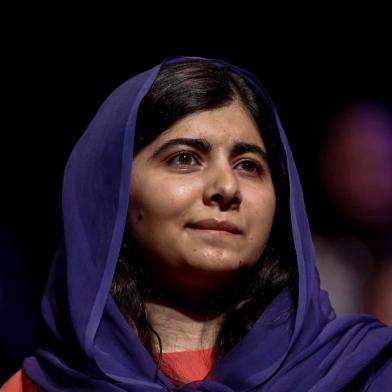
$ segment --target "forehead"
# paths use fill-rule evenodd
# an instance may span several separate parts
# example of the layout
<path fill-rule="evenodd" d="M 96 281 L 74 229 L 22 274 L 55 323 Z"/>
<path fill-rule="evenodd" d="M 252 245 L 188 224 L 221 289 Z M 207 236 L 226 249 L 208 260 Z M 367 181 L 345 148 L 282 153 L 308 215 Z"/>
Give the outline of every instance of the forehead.
<path fill-rule="evenodd" d="M 232 145 L 234 142 L 243 141 L 254 143 L 264 147 L 264 143 L 261 136 L 260 131 L 255 121 L 246 108 L 239 104 L 235 103 L 223 107 L 206 111 L 196 112 L 186 116 L 175 123 L 160 135 L 153 144 L 164 142 L 172 138 L 187 137 L 203 138 L 209 141 L 213 145 Z"/>

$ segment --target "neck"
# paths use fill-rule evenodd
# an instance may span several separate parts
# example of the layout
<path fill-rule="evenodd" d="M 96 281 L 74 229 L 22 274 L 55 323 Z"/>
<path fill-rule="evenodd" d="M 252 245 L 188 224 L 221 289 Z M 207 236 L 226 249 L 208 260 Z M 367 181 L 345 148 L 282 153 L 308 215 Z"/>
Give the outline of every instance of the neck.
<path fill-rule="evenodd" d="M 173 352 L 202 349 L 213 347 L 224 315 L 208 311 L 205 307 L 196 305 L 185 308 L 180 304 L 165 300 L 160 299 L 159 301 L 150 301 L 146 303 L 150 322 L 153 329 L 159 334 L 162 344 L 162 352 Z M 157 339 L 154 340 L 154 352 L 159 352 L 159 345 Z"/>

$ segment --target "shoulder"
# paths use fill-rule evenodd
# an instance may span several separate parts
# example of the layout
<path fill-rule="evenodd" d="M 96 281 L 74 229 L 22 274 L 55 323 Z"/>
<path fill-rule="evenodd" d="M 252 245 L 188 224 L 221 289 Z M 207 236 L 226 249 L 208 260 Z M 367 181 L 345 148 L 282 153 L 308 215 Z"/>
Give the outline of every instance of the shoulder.
<path fill-rule="evenodd" d="M 0 388 L 0 392 L 38 392 L 41 390 L 33 382 L 29 380 L 22 369 L 17 372 Z"/>

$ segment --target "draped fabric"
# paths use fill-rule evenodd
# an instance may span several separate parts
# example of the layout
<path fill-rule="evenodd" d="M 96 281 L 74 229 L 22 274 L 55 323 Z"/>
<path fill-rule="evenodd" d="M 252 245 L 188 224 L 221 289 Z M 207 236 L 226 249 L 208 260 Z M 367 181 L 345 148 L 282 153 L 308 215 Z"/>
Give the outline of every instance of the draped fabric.
<path fill-rule="evenodd" d="M 125 224 L 132 166 L 134 132 L 139 104 L 152 85 L 161 66 L 155 67 L 128 80 L 114 91 L 105 101 L 71 153 L 65 170 L 62 199 L 63 223 L 63 240 L 56 255 L 42 303 L 42 309 L 47 329 L 47 342 L 29 358 L 25 359 L 23 367 L 31 380 L 48 391 L 136 391 L 140 392 L 176 390 L 185 391 L 233 392 L 238 391 L 337 391 L 344 387 L 360 390 L 355 386 L 360 385 L 366 390 L 385 390 L 384 385 L 391 385 L 392 362 L 391 355 L 392 329 L 366 314 L 336 318 L 327 296 L 320 288 L 314 253 L 300 182 L 292 155 L 277 113 L 268 94 L 251 73 L 221 61 L 200 58 L 172 57 L 163 62 L 206 61 L 228 68 L 242 76 L 251 85 L 273 114 L 285 150 L 289 175 L 291 225 L 295 248 L 298 273 L 294 295 L 287 290 L 278 295 L 263 313 L 247 335 L 229 352 L 218 361 L 204 380 L 176 388 L 162 372 L 155 381 L 156 364 L 120 312 L 109 293 L 120 248 Z"/>

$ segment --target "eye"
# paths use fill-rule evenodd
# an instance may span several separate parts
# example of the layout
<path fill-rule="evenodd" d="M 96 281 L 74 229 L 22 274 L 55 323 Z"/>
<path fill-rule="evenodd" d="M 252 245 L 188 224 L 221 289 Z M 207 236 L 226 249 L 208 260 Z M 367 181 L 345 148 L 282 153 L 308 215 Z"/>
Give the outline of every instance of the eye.
<path fill-rule="evenodd" d="M 187 152 L 180 152 L 170 157 L 167 162 L 170 166 L 173 166 L 181 168 L 186 168 L 192 166 L 194 166 L 198 164 L 198 160 L 196 158 L 193 153 Z"/>
<path fill-rule="evenodd" d="M 260 175 L 263 173 L 263 169 L 261 165 L 258 163 L 254 161 L 250 160 L 243 160 L 245 161 L 241 161 L 236 167 L 238 168 L 242 171 L 248 172 L 255 175 Z"/>

